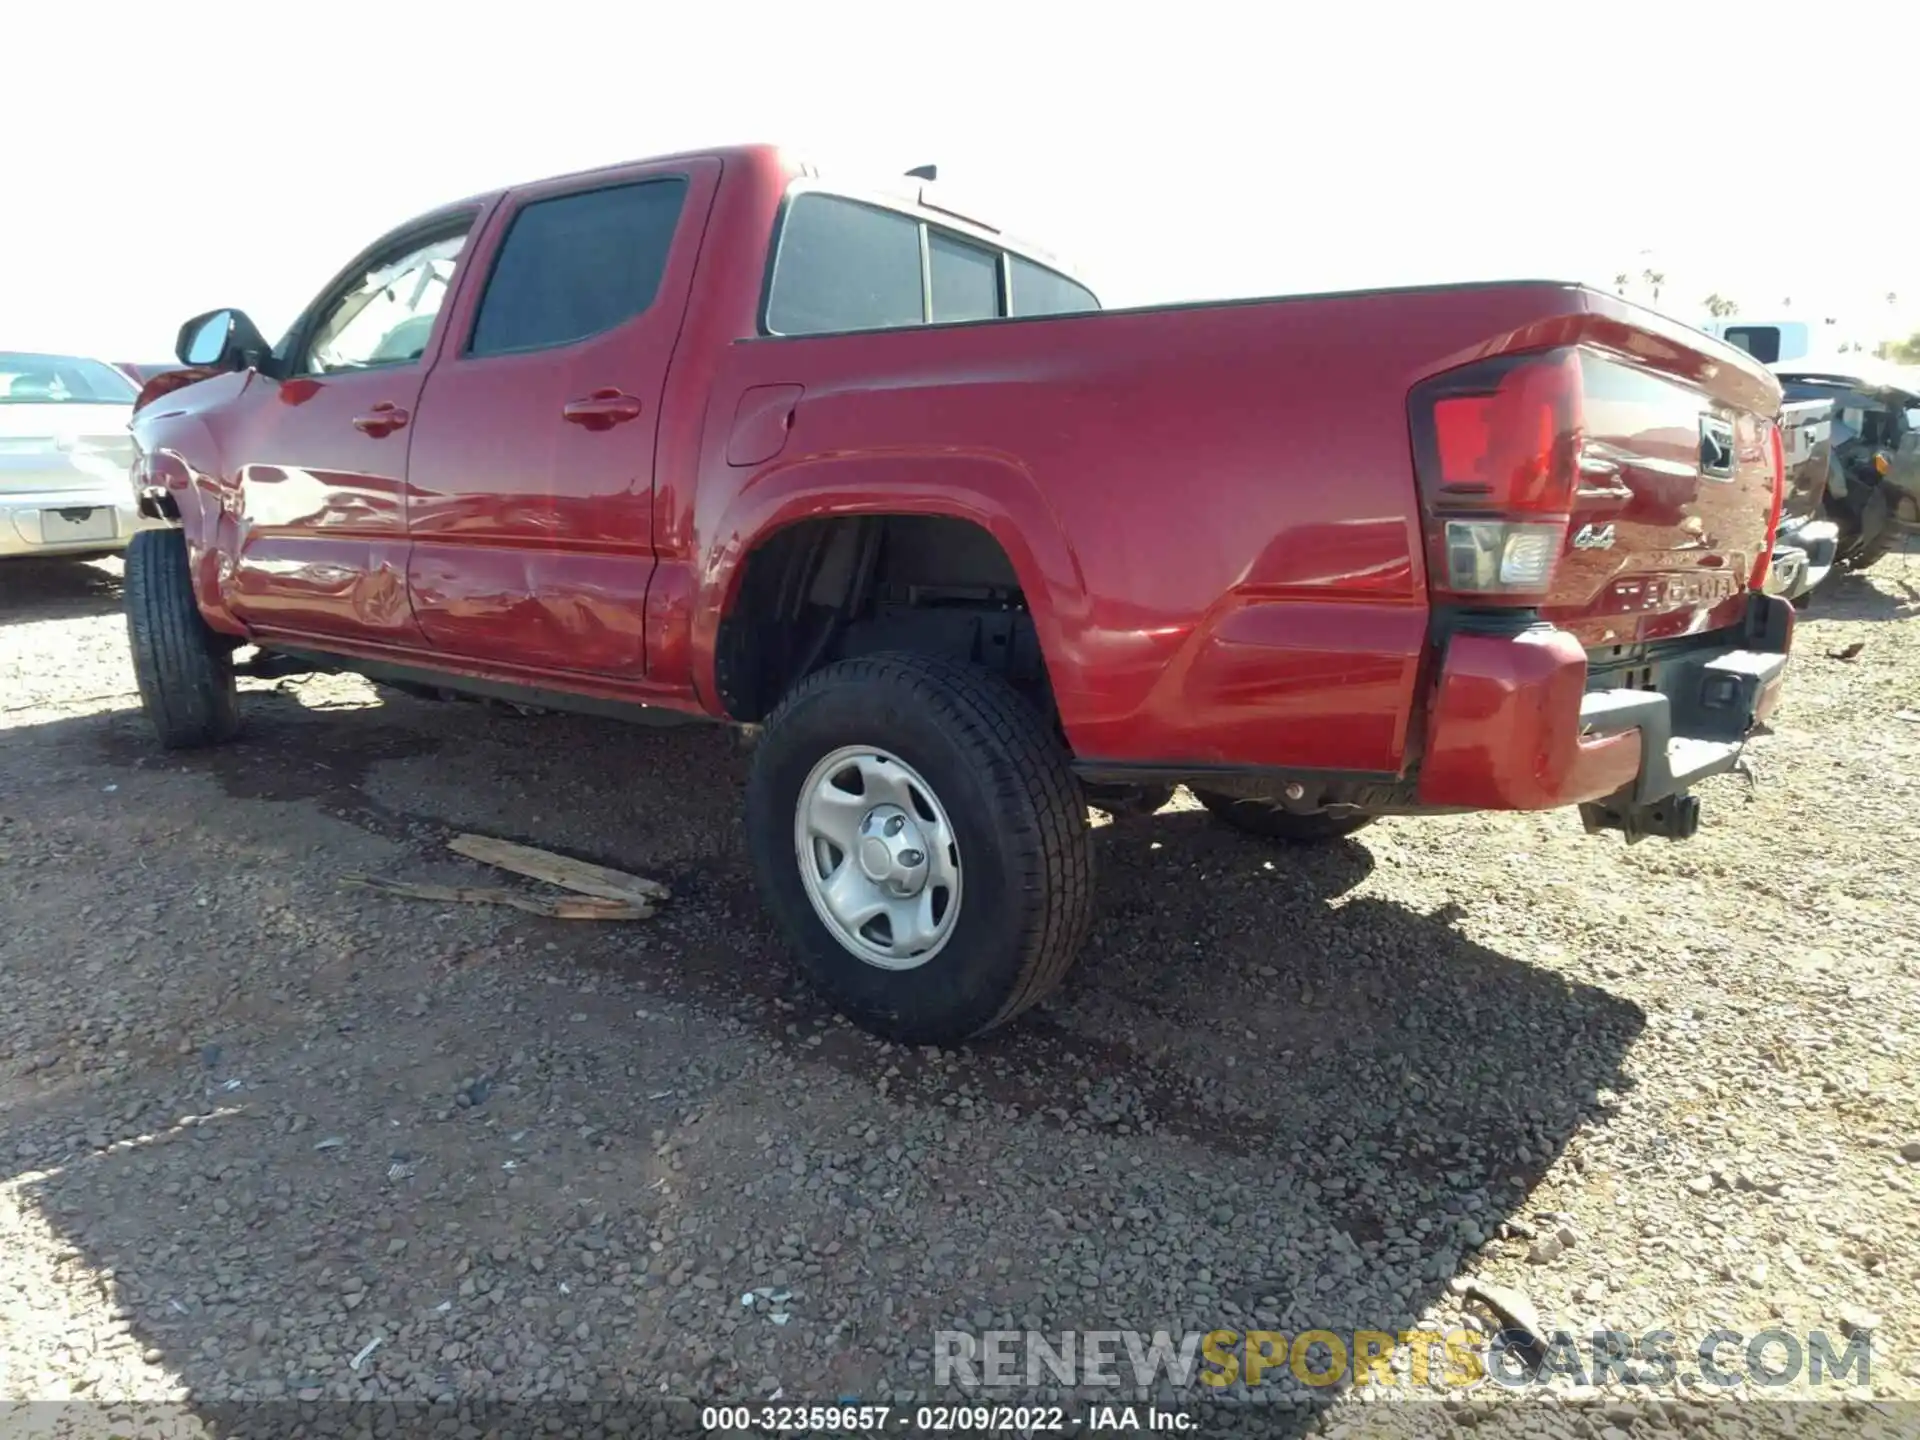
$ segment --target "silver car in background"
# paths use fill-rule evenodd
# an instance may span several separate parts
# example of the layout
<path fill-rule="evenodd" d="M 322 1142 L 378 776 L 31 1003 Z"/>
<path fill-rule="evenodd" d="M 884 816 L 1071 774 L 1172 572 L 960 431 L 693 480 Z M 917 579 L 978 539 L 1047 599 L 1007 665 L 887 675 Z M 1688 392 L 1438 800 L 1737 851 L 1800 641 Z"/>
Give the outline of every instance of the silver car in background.
<path fill-rule="evenodd" d="M 137 390 L 127 377 L 110 365 L 82 357 L 43 353 L 0 351 L 0 559 L 28 556 L 92 556 L 122 551 L 141 524 L 128 479 L 135 446 L 128 429 Z"/>

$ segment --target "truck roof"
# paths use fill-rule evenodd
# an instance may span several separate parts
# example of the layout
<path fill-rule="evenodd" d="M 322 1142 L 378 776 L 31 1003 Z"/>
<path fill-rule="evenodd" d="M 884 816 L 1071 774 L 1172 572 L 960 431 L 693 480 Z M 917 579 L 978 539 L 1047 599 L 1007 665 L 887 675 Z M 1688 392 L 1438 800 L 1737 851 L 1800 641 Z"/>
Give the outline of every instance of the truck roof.
<path fill-rule="evenodd" d="M 599 174 L 615 172 L 637 164 L 670 163 L 683 160 L 712 159 L 755 162 L 786 168 L 794 164 L 779 147 L 768 144 L 743 144 L 674 152 L 652 156 L 642 156 L 578 170 L 525 178 L 490 190 L 475 193 L 437 205 L 415 217 L 417 221 L 426 222 L 438 216 L 493 202 L 512 191 L 529 185 L 588 178 Z"/>
<path fill-rule="evenodd" d="M 1054 252 L 1018 234 L 1006 231 L 971 210 L 947 185 L 907 176 L 879 176 L 825 171 L 782 146 L 770 143 L 752 143 L 713 147 L 640 157 L 550 176 L 535 177 L 442 204 L 415 217 L 413 224 L 429 224 L 442 216 L 490 204 L 514 190 L 536 183 L 588 179 L 642 164 L 661 164 L 702 159 L 718 159 L 724 167 L 738 166 L 776 177 L 783 188 L 799 181 L 852 198 L 907 211 L 933 224 L 961 232 L 1036 261 L 1084 284 L 1085 276 Z"/>

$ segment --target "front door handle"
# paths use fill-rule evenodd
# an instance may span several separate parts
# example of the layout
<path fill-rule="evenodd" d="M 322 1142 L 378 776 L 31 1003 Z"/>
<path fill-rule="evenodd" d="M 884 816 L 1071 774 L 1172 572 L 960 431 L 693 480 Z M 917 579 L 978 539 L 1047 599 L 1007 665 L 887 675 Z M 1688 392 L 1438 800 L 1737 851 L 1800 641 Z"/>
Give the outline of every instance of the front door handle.
<path fill-rule="evenodd" d="M 355 428 L 374 438 L 383 437 L 405 426 L 410 420 L 409 412 L 389 402 L 380 402 L 372 407 L 370 412 L 355 417 L 351 422 Z"/>
<path fill-rule="evenodd" d="M 563 418 L 568 422 L 578 424 L 590 430 L 603 431 L 617 424 L 633 420 L 641 414 L 643 404 L 639 399 L 613 388 L 602 388 L 585 398 L 570 401 L 562 409 Z"/>

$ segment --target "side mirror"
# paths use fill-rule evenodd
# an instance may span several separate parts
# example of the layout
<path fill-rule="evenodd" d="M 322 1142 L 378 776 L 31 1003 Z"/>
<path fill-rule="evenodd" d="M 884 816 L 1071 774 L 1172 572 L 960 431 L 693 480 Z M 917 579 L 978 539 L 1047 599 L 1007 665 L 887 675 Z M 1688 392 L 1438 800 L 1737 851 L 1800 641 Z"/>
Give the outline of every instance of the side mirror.
<path fill-rule="evenodd" d="M 190 319 L 180 328 L 174 354 L 184 365 L 235 370 L 260 363 L 272 349 L 245 313 L 236 309 L 223 308 Z"/>

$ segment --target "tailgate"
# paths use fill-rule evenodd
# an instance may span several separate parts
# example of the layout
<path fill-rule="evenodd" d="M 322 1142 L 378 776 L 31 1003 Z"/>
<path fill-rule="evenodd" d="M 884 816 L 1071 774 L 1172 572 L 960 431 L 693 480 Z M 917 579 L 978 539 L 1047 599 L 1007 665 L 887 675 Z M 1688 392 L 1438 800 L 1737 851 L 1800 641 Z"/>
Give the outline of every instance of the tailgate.
<path fill-rule="evenodd" d="M 1583 347 L 1579 359 L 1584 425 L 1566 542 L 1541 609 L 1544 617 L 1577 636 L 1589 650 L 1701 633 L 1739 623 L 1756 562 L 1768 551 L 1775 498 L 1776 430 L 1772 414 L 1741 407 L 1755 403 L 1753 377 L 1734 364 L 1718 365 L 1711 354 L 1674 355 L 1670 344 L 1658 347 L 1659 363 Z M 1701 350 L 1722 348 L 1702 334 Z"/>

